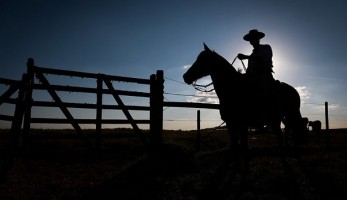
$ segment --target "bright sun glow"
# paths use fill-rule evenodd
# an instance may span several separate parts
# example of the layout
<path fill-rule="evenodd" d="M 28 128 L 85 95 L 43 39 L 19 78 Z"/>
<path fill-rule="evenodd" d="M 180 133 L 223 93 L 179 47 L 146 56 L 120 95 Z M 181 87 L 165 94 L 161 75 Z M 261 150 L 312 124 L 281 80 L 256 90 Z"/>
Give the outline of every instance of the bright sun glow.
<path fill-rule="evenodd" d="M 294 74 L 296 69 L 294 65 L 295 61 L 293 54 L 290 50 L 290 49 L 286 48 L 286 44 L 282 41 L 280 42 L 276 42 L 276 40 L 271 40 L 272 42 L 271 47 L 272 45 L 273 57 L 273 63 L 274 69 L 273 67 L 274 74 L 274 78 L 281 81 L 288 82 L 295 82 L 293 79 L 295 78 Z"/>

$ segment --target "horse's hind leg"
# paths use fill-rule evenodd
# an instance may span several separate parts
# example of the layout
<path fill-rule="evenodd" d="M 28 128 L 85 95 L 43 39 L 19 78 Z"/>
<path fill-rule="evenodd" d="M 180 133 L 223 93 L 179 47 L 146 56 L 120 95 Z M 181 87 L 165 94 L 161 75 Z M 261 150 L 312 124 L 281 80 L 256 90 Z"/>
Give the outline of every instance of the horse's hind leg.
<path fill-rule="evenodd" d="M 305 120 L 303 119 L 299 110 L 296 110 L 290 114 L 289 121 L 289 125 L 293 142 L 296 145 L 303 144 L 307 143 L 307 133 Z"/>
<path fill-rule="evenodd" d="M 229 149 L 231 162 L 235 163 L 239 163 L 240 161 L 240 154 L 239 156 L 240 150 L 240 145 L 239 143 L 240 139 L 238 129 L 232 126 L 227 122 L 226 123 L 226 124 L 229 136 L 230 141 L 229 145 Z"/>
<path fill-rule="evenodd" d="M 231 164 L 235 170 L 240 170 L 241 165 L 241 161 L 243 161 L 243 164 L 244 172 L 248 172 L 249 170 L 248 139 L 248 127 L 245 125 L 240 125 L 240 124 L 232 126 L 227 122 L 226 123 L 227 127 L 230 138 L 230 147 L 229 147 L 231 163 Z"/>
<path fill-rule="evenodd" d="M 248 127 L 246 126 L 240 128 L 240 139 L 241 153 L 243 160 L 244 168 L 244 172 L 247 173 L 249 172 L 249 160 L 248 137 Z"/>

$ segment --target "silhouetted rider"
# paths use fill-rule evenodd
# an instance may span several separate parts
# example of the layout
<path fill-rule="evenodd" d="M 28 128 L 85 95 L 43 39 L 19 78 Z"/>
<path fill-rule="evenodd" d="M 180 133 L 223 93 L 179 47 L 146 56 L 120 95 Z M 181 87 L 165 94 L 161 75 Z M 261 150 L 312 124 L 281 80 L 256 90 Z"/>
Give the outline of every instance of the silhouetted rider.
<path fill-rule="evenodd" d="M 237 57 L 241 60 L 248 59 L 248 67 L 246 73 L 250 78 L 253 84 L 255 90 L 254 94 L 256 95 L 257 103 L 262 106 L 267 105 L 267 101 L 269 96 L 271 83 L 274 81 L 272 74 L 273 73 L 272 50 L 271 46 L 267 44 L 260 44 L 260 40 L 266 35 L 264 33 L 254 29 L 249 31 L 243 38 L 245 41 L 249 41 L 253 48 L 253 52 L 249 55 L 245 55 L 240 53 Z"/>

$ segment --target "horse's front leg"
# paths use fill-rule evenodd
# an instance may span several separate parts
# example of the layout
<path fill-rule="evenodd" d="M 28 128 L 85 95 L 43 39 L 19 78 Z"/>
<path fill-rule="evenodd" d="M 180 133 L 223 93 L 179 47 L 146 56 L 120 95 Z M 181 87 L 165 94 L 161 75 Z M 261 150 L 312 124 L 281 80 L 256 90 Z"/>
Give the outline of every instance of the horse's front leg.
<path fill-rule="evenodd" d="M 283 147 L 283 137 L 281 127 L 281 120 L 277 120 L 277 119 L 273 121 L 271 126 L 274 133 L 276 135 L 277 143 L 278 146 L 280 151 L 282 151 Z M 288 128 L 287 123 L 284 122 L 285 126 L 285 131 L 284 135 L 285 145 L 287 145 L 288 141 Z"/>
<path fill-rule="evenodd" d="M 248 130 L 247 126 L 237 126 L 239 125 L 232 126 L 231 127 L 229 123 L 225 123 L 227 124 L 228 131 L 230 138 L 230 145 L 229 149 L 231 156 L 231 162 L 233 166 L 237 169 L 241 168 L 240 167 L 241 161 L 242 160 L 244 165 L 245 171 L 249 171 L 249 166 L 248 145 Z"/>
<path fill-rule="evenodd" d="M 240 159 L 240 136 L 237 129 L 228 122 L 226 121 L 227 130 L 229 135 L 229 147 L 230 161 L 232 165 L 239 165 Z"/>
<path fill-rule="evenodd" d="M 249 155 L 248 138 L 248 126 L 243 126 L 241 127 L 240 128 L 240 138 L 241 154 L 243 159 L 244 167 L 244 172 L 249 172 Z"/>

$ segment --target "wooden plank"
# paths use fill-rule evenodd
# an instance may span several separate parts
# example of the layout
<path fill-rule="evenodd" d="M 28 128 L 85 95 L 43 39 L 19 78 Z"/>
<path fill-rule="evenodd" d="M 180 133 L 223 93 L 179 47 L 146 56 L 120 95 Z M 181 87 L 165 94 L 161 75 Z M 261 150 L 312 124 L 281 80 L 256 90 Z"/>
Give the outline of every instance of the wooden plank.
<path fill-rule="evenodd" d="M 166 107 L 173 107 L 190 108 L 197 108 L 214 109 L 219 109 L 220 107 L 220 105 L 218 104 L 213 104 L 199 103 L 183 102 L 164 102 L 163 106 Z"/>
<path fill-rule="evenodd" d="M 54 118 L 31 118 L 31 123 L 53 124 L 69 124 L 71 123 L 68 119 L 60 118 L 62 119 Z M 101 122 L 103 124 L 129 124 L 129 121 L 126 119 L 102 119 Z M 79 124 L 96 124 L 97 120 L 95 119 L 73 119 Z M 148 120 L 145 119 L 141 120 L 132 120 L 137 124 L 149 124 L 150 121 Z M 1 118 L 1 114 L 0 116 Z"/>
<path fill-rule="evenodd" d="M 160 151 L 162 144 L 163 136 L 162 138 L 163 126 L 163 103 L 164 95 L 163 97 L 164 92 L 163 90 L 164 86 L 163 71 L 159 70 L 156 74 L 152 74 L 150 77 L 151 82 L 150 91 L 151 95 L 150 102 L 151 111 L 150 112 L 150 121 L 151 119 L 150 127 L 152 147 L 152 150 L 155 152 Z"/>
<path fill-rule="evenodd" d="M 84 133 L 83 132 L 79 125 L 75 120 L 71 114 L 65 106 L 55 91 L 49 87 L 47 89 L 49 93 L 52 97 L 53 99 L 58 105 L 61 110 L 65 116 L 69 121 L 79 135 L 81 135 L 81 136 L 85 142 L 85 143 L 89 148 L 93 148 L 92 147 L 88 139 Z M 49 86 L 49 82 L 48 81 L 40 71 L 35 71 L 36 75 L 40 81 L 43 85 Z"/>
<path fill-rule="evenodd" d="M 72 92 L 89 93 L 95 94 L 97 93 L 97 89 L 96 88 L 92 88 L 75 86 L 71 86 L 53 85 L 49 85 L 50 88 L 56 91 Z M 118 90 L 118 94 L 121 95 L 127 96 L 146 97 L 150 97 L 150 95 L 149 93 L 133 91 L 128 91 Z M 47 90 L 48 89 L 47 86 L 40 84 L 35 84 L 33 87 L 33 89 L 43 90 Z M 104 94 L 112 94 L 112 91 L 111 91 L 107 89 L 103 89 L 102 92 Z"/>
<path fill-rule="evenodd" d="M 22 83 L 21 86 L 19 90 L 17 99 L 18 99 L 15 109 L 13 120 L 11 126 L 9 137 L 9 140 L 7 148 L 7 152 L 4 157 L 4 163 L 1 169 L 0 170 L 1 177 L 6 176 L 9 170 L 14 164 L 15 157 L 19 156 L 21 153 L 20 151 L 22 131 L 22 125 L 24 113 L 24 102 L 23 104 L 25 94 L 26 92 L 25 88 Z M 27 79 L 27 75 L 23 73 L 22 78 L 22 82 L 25 83 Z"/>
<path fill-rule="evenodd" d="M 10 99 L 8 98 L 12 96 L 10 95 L 13 95 L 18 89 L 19 88 L 13 85 L 11 85 L 0 97 L 0 106 L 3 102 L 4 103 L 5 100 Z"/>
<path fill-rule="evenodd" d="M 24 152 L 28 152 L 26 151 L 29 145 L 29 137 L 31 125 L 30 121 L 31 117 L 31 113 L 32 103 L 33 99 L 32 98 L 33 89 L 32 86 L 34 83 L 34 70 L 33 72 L 34 60 L 31 58 L 29 58 L 27 62 L 27 72 L 28 78 L 26 84 L 25 82 L 26 88 L 26 94 L 24 98 L 25 109 L 24 113 L 23 132 L 23 148 L 25 149 Z"/>
<path fill-rule="evenodd" d="M 13 80 L 4 78 L 0 78 L 0 84 L 9 85 L 16 86 L 18 89 L 21 85 L 23 83 L 19 80 Z"/>
<path fill-rule="evenodd" d="M 106 78 L 108 77 L 104 77 L 104 81 L 106 85 L 112 92 L 112 94 L 118 104 L 121 108 L 126 117 L 129 121 L 129 122 L 133 128 L 136 134 L 140 135 L 143 142 L 146 144 L 148 143 L 145 137 L 142 136 L 142 132 L 141 131 L 137 125 L 129 112 L 126 108 L 124 104 L 119 96 L 117 92 L 114 88 L 111 82 Z"/>
<path fill-rule="evenodd" d="M 193 108 L 212 109 L 219 109 L 219 104 L 194 103 L 188 102 L 165 102 L 164 100 L 163 105 L 164 107 L 168 107 L 187 108 Z M 96 104 L 82 103 L 75 103 L 63 102 L 64 106 L 74 108 L 96 109 Z M 57 105 L 55 102 L 39 101 L 33 101 L 32 104 L 33 106 L 52 107 L 57 107 Z M 151 107 L 147 106 L 126 105 L 125 104 L 126 109 L 130 110 L 149 111 Z M 102 109 L 113 109 L 118 110 L 122 108 L 118 105 L 102 105 Z M 4 103 L 10 103 L 14 104 L 16 103 L 16 99 L 10 98 L 6 100 L 4 100 Z"/>
<path fill-rule="evenodd" d="M 72 76 L 84 78 L 90 78 L 97 79 L 99 75 L 95 73 L 80 72 L 67 70 L 56 69 L 40 67 L 35 66 L 35 71 L 39 71 L 43 73 L 58 75 Z M 147 79 L 135 78 L 118 76 L 110 75 L 104 75 L 102 76 L 107 77 L 107 79 L 111 81 L 130 82 L 141 84 L 150 84 L 149 80 Z"/>
<path fill-rule="evenodd" d="M 92 109 L 97 109 L 97 104 L 83 103 L 70 103 L 65 102 L 61 103 L 66 107 L 71 108 Z M 41 101 L 33 101 L 32 104 L 33 106 L 40 107 L 57 107 L 57 103 L 53 102 Z M 151 107 L 147 106 L 143 106 L 129 105 L 125 105 L 126 109 L 131 110 L 145 111 L 149 111 Z M 101 105 L 101 108 L 106 110 L 121 110 L 121 107 L 118 105 Z M 4 102 L 8 102 L 10 101 L 6 101 Z"/>
<path fill-rule="evenodd" d="M 11 121 L 15 118 L 12 116 L 6 115 L 0 114 L 0 120 L 9 121 Z"/>
<path fill-rule="evenodd" d="M 102 93 L 103 85 L 103 81 L 102 76 L 100 76 L 97 78 L 97 82 L 96 107 L 96 142 L 97 148 L 100 148 L 101 144 L 102 123 L 102 99 L 103 95 Z"/>

